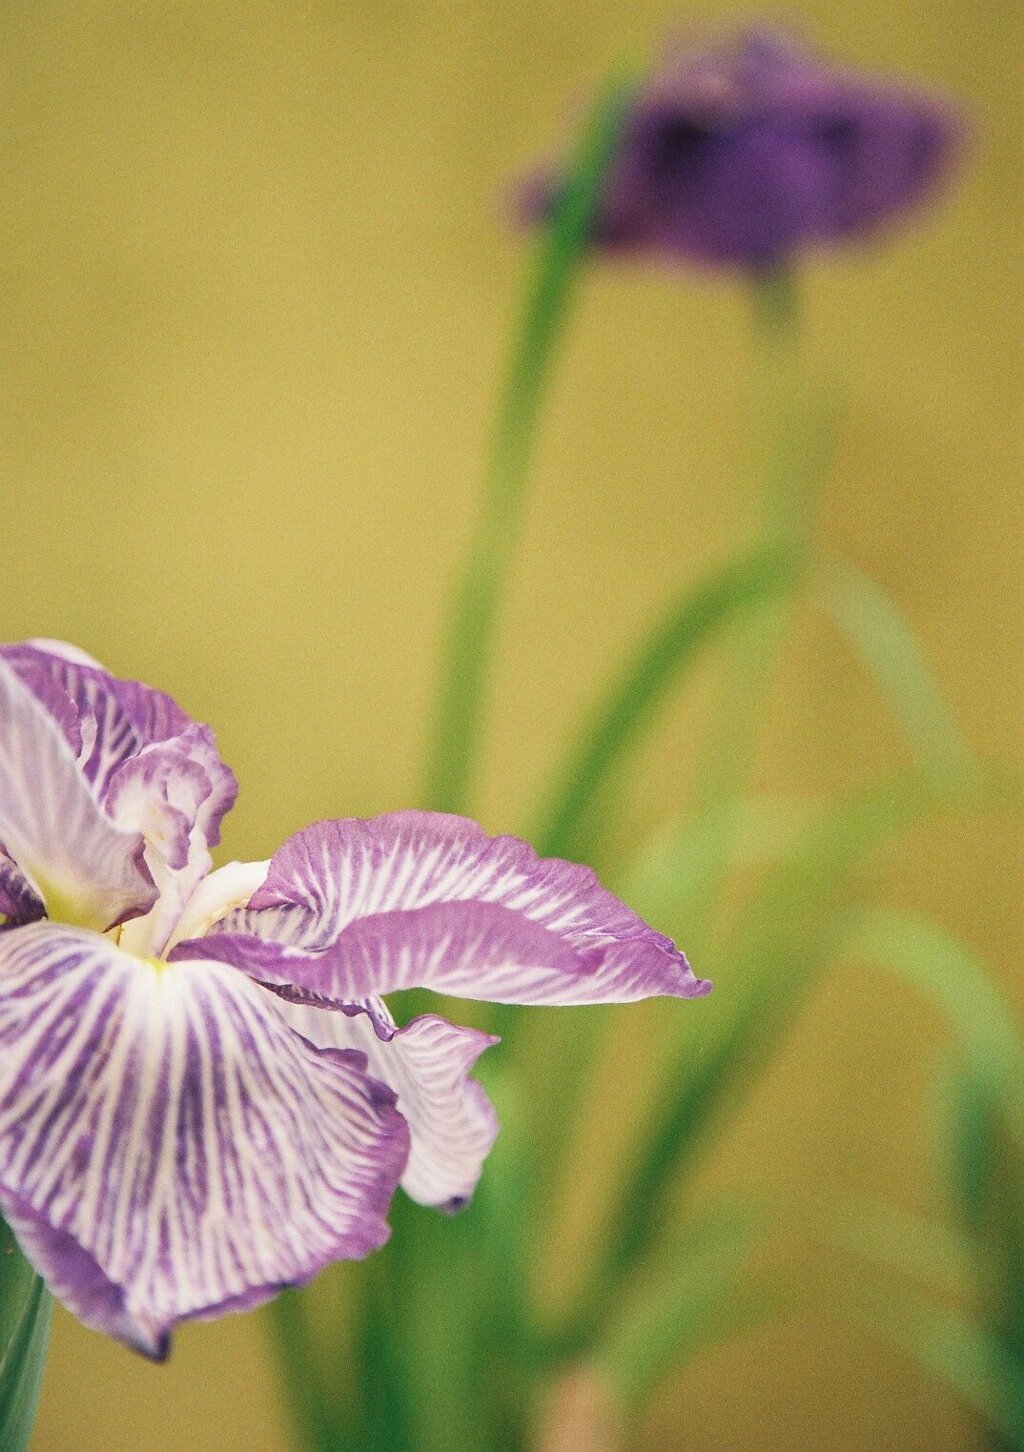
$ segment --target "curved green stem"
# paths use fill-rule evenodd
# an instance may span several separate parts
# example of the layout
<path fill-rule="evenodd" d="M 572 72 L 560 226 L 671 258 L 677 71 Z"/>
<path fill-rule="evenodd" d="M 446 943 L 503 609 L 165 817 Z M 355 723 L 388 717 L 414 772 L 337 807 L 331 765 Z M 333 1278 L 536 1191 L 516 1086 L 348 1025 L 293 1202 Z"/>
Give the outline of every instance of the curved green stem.
<path fill-rule="evenodd" d="M 677 686 L 688 667 L 695 664 L 702 651 L 722 630 L 784 592 L 792 577 L 792 557 L 787 549 L 769 545 L 728 564 L 695 585 L 688 584 L 680 591 L 620 671 L 619 677 L 595 708 L 590 725 L 581 732 L 582 746 L 575 751 L 555 786 L 533 836 L 540 854 L 547 856 L 589 855 L 581 845 L 600 793 L 668 691 Z"/>
<path fill-rule="evenodd" d="M 755 363 L 750 407 L 751 467 L 761 488 L 761 514 L 756 540 L 748 555 L 697 586 L 687 586 L 671 603 L 595 711 L 591 725 L 551 795 L 535 840 L 544 854 L 593 859 L 601 835 L 603 790 L 646 724 L 656 704 L 694 662 L 712 634 L 727 623 L 737 627 L 723 695 L 696 773 L 693 812 L 706 825 L 701 876 L 691 881 L 683 921 L 688 924 L 686 946 L 700 972 L 703 944 L 694 929 L 710 915 L 721 891 L 736 834 L 766 692 L 791 613 L 795 590 L 807 568 L 816 499 L 831 455 L 832 429 L 823 411 L 808 409 L 799 370 L 796 292 L 792 276 L 774 272 L 755 279 L 753 302 Z M 570 1115 L 610 1014 L 592 1015 L 586 1026 L 562 1031 L 557 1088 L 560 1121 Z M 507 1028 L 513 1012 L 503 1011 L 497 1031 Z"/>

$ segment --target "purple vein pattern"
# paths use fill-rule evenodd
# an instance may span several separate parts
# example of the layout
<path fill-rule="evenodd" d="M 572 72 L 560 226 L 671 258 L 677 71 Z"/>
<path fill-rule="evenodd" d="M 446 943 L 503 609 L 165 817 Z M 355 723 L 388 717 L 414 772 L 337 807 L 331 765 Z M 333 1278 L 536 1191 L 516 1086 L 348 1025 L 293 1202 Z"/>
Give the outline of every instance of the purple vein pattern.
<path fill-rule="evenodd" d="M 254 1306 L 287 1286 L 301 1284 L 332 1260 L 365 1256 L 386 1241 L 388 1207 L 399 1184 L 420 1203 L 455 1211 L 470 1198 L 498 1129 L 495 1111 L 470 1071 L 494 1038 L 429 1013 L 400 1028 L 380 995 L 408 985 L 501 1002 L 575 1004 L 707 992 L 676 948 L 603 889 L 588 869 L 538 858 L 523 841 L 488 835 L 466 819 L 407 811 L 368 821 L 326 821 L 293 836 L 270 861 L 212 867 L 211 851 L 237 789 L 208 728 L 195 723 L 165 694 L 112 676 L 73 646 L 38 640 L 0 649 L 0 1210 L 54 1293 L 84 1321 L 154 1358 L 165 1355 L 176 1322 Z"/>
<path fill-rule="evenodd" d="M 408 1154 L 408 1130 L 389 1090 L 367 1077 L 362 1054 L 318 1052 L 287 1027 L 264 990 L 222 965 L 190 963 L 168 970 L 138 961 L 92 934 L 38 923 L 12 935 L 3 966 L 0 1029 L 5 1091 L 0 1120 L 5 1212 L 57 1294 L 87 1321 L 111 1319 L 107 1328 L 153 1356 L 165 1352 L 168 1330 L 179 1318 L 256 1304 L 281 1287 L 302 1281 L 331 1259 L 365 1255 L 387 1239 L 386 1210 Z"/>
<path fill-rule="evenodd" d="M 540 859 L 523 840 L 488 836 L 480 827 L 459 817 L 411 811 L 390 814 L 369 821 L 339 820 L 319 823 L 292 836 L 271 861 L 266 881 L 245 907 L 228 914 L 201 942 L 178 944 L 174 956 L 201 952 L 239 963 L 259 954 L 262 977 L 302 996 L 341 1003 L 411 987 L 502 1003 L 569 1004 L 630 1001 L 658 994 L 693 997 L 706 991 L 676 947 L 604 889 L 590 869 L 555 859 Z"/>

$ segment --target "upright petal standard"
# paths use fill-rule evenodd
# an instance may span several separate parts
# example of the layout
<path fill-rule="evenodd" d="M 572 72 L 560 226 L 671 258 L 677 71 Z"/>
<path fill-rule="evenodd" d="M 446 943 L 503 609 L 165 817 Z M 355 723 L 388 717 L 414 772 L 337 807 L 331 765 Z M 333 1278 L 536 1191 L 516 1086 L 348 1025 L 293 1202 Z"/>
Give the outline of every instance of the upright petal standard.
<path fill-rule="evenodd" d="M 492 1106 L 469 1072 L 493 1038 L 429 1013 L 400 1028 L 380 995 L 408 986 L 505 1003 L 563 1004 L 630 1001 L 658 993 L 690 998 L 708 991 L 673 945 L 602 888 L 588 869 L 538 858 L 524 841 L 488 835 L 466 819 L 418 812 L 320 823 L 295 835 L 268 861 L 213 868 L 210 852 L 237 788 L 209 733 L 159 691 L 113 677 L 76 648 L 51 640 L 0 648 L 0 1207 L 25 1252 L 58 1297 L 83 1320 L 155 1358 L 165 1355 L 176 1322 L 254 1306 L 283 1287 L 301 1284 L 331 1260 L 365 1256 L 388 1238 L 387 1210 L 399 1182 L 416 1201 L 451 1211 L 471 1196 L 499 1126 Z"/>
<path fill-rule="evenodd" d="M 950 171 L 962 126 L 950 104 L 905 85 L 829 65 L 783 33 L 753 30 L 673 51 L 642 87 L 632 109 L 596 215 L 594 241 L 601 249 L 758 270 L 779 268 L 801 250 L 873 233 L 928 199 Z M 528 222 L 550 215 L 565 186 L 558 165 L 541 167 L 521 188 L 521 212 Z"/>

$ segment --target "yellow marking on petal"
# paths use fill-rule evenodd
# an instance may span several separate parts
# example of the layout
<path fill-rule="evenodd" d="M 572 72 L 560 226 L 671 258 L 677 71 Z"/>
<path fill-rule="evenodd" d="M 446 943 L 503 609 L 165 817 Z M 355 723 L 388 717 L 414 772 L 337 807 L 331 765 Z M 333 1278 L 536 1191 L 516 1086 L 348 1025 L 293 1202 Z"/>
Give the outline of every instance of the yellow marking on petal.
<path fill-rule="evenodd" d="M 49 883 L 37 873 L 32 876 L 45 908 L 47 917 L 50 921 L 70 926 L 96 930 L 104 926 L 96 922 L 95 903 L 64 893 L 57 885 Z"/>

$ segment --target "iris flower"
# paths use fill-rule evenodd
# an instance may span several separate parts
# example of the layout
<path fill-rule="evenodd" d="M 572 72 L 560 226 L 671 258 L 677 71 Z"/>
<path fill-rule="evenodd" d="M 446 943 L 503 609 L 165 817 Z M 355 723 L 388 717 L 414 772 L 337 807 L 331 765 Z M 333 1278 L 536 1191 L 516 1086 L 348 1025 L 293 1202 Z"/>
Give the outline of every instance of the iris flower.
<path fill-rule="evenodd" d="M 176 1322 L 254 1306 L 338 1258 L 363 1257 L 386 1241 L 388 1206 L 399 1182 L 416 1201 L 453 1210 L 470 1196 L 498 1129 L 493 1107 L 468 1072 L 493 1038 L 429 1013 L 398 1028 L 381 995 L 412 986 L 501 1003 L 578 1004 L 705 993 L 680 952 L 599 885 L 589 869 L 537 857 L 522 840 L 492 836 L 463 818 L 410 811 L 367 820 L 326 820 L 297 833 L 268 861 L 212 867 L 210 852 L 237 791 L 208 728 L 195 723 L 164 693 L 110 675 L 73 646 L 40 640 L 0 649 L 0 1210 L 53 1293 L 85 1322 L 159 1359 Z"/>
<path fill-rule="evenodd" d="M 598 209 L 594 242 L 605 249 L 760 270 L 779 267 L 800 250 L 870 233 L 930 197 L 951 166 L 961 125 L 949 104 L 904 85 L 829 65 L 785 35 L 756 30 L 673 53 L 643 86 L 634 103 Z M 544 167 L 523 189 L 523 212 L 529 221 L 549 216 L 564 187 L 557 168 Z"/>

